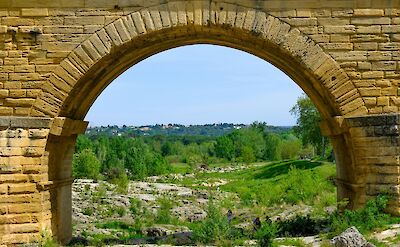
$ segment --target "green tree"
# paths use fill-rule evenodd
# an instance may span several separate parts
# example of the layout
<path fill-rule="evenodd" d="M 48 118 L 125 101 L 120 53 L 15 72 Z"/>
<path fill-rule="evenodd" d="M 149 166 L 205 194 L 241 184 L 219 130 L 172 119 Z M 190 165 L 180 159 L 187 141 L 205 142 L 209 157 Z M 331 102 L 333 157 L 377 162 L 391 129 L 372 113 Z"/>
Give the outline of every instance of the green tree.
<path fill-rule="evenodd" d="M 249 153 L 249 148 L 251 149 L 254 157 L 254 161 L 257 159 L 262 159 L 266 148 L 266 143 L 264 137 L 264 132 L 259 128 L 252 126 L 248 128 L 243 128 L 234 132 L 228 135 L 234 140 L 235 149 L 236 157 L 242 156 L 242 152 Z M 245 151 L 242 149 L 247 149 Z"/>
<path fill-rule="evenodd" d="M 280 150 L 282 159 L 294 159 L 298 157 L 300 153 L 301 149 L 301 142 L 299 139 L 295 138 L 290 138 L 292 139 L 288 139 L 282 140 Z"/>
<path fill-rule="evenodd" d="M 281 147 L 280 142 L 281 144 L 281 138 L 276 134 L 272 133 L 268 133 L 265 135 L 266 149 L 265 147 L 264 158 L 266 160 L 280 160 L 281 158 L 281 153 L 280 149 Z"/>
<path fill-rule="evenodd" d="M 250 163 L 255 161 L 256 159 L 254 152 L 252 148 L 248 146 L 244 146 L 241 150 L 241 157 L 246 164 L 250 164 Z"/>
<path fill-rule="evenodd" d="M 161 152 L 163 156 L 166 156 L 176 154 L 176 151 L 174 150 L 174 146 L 170 141 L 166 141 L 161 147 Z"/>
<path fill-rule="evenodd" d="M 304 96 L 299 97 L 297 101 L 295 106 L 289 111 L 297 117 L 297 124 L 294 128 L 295 133 L 300 137 L 304 146 L 309 144 L 313 146 L 316 151 L 317 155 L 324 157 L 328 139 L 321 134 L 320 127 L 321 117 L 317 109 L 310 99 L 306 95 L 302 95 Z"/>
<path fill-rule="evenodd" d="M 100 163 L 95 155 L 91 149 L 85 149 L 79 153 L 74 156 L 73 161 L 73 173 L 74 177 L 81 178 L 87 178 L 96 179 L 99 177 L 100 173 Z"/>
<path fill-rule="evenodd" d="M 215 146 L 215 152 L 218 157 L 228 159 L 228 160 L 232 160 L 235 156 L 235 147 L 233 142 L 231 138 L 227 136 L 222 136 L 217 138 L 217 142 Z"/>
<path fill-rule="evenodd" d="M 76 153 L 78 153 L 86 149 L 93 149 L 93 144 L 91 140 L 85 135 L 79 135 L 77 139 L 75 149 Z"/>

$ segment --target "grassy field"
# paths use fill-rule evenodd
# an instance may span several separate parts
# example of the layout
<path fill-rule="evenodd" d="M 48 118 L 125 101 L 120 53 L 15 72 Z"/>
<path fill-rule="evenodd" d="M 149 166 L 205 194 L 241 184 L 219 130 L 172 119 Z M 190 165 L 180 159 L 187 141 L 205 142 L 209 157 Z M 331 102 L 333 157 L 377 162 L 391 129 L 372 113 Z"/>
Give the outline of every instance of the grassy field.
<path fill-rule="evenodd" d="M 196 173 L 195 178 L 187 178 L 178 182 L 182 185 L 207 189 L 220 189 L 220 190 L 234 193 L 238 195 L 243 205 L 248 206 L 255 204 L 261 206 L 270 207 L 275 205 L 303 203 L 321 209 L 324 207 L 336 205 L 336 188 L 334 185 L 334 180 L 336 169 L 334 164 L 326 162 L 299 160 L 292 160 L 288 161 L 267 163 L 257 163 L 250 165 L 248 169 L 242 169 L 234 171 L 224 172 L 208 172 Z M 202 182 L 211 184 L 219 181 L 223 181 L 228 183 L 217 187 L 209 187 L 201 186 Z M 179 167 L 179 171 L 187 171 L 188 168 L 181 164 L 175 164 L 174 167 Z M 221 167 L 215 165 L 211 167 Z M 168 182 L 177 182 L 171 180 Z"/>

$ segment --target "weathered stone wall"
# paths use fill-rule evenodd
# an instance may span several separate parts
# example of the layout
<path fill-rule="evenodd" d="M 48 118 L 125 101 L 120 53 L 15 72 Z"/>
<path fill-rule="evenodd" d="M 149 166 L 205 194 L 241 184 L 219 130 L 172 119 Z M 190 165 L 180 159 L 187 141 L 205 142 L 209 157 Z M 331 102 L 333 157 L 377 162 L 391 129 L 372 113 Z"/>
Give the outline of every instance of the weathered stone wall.
<path fill-rule="evenodd" d="M 49 89 L 60 74 L 54 75 L 61 62 L 95 32 L 100 35 L 103 28 L 113 22 L 119 36 L 130 29 L 139 34 L 180 25 L 197 24 L 196 18 L 201 15 L 202 19 L 200 25 L 216 24 L 243 27 L 244 21 L 250 18 L 250 25 L 254 24 L 254 11 L 241 6 L 252 6 L 296 28 L 303 34 L 313 40 L 343 68 L 357 89 L 347 92 L 346 99 L 359 99 L 352 103 L 362 112 L 366 106 L 371 114 L 398 112 L 400 104 L 398 80 L 400 76 L 399 71 L 400 18 L 397 0 L 387 4 L 374 3 L 382 1 L 318 1 L 304 4 L 292 1 L 239 1 L 238 5 L 227 4 L 222 1 L 209 2 L 195 1 L 175 2 L 160 5 L 157 1 L 112 1 L 108 3 L 93 1 L 45 1 L 41 5 L 27 1 L 6 1 L 0 10 L 0 78 L 2 83 L 0 94 L 1 99 L 0 114 L 5 116 L 10 115 L 26 116 L 51 115 L 48 109 L 44 110 L 36 100 L 40 97 L 52 106 L 62 104 L 62 99 L 52 97 L 55 93 Z M 117 21 L 122 17 L 131 14 L 140 10 L 138 18 L 144 23 L 142 28 L 136 21 L 132 24 Z M 64 63 L 64 68 L 68 69 L 71 77 L 78 76 L 69 68 Z M 67 93 L 68 88 L 59 88 L 60 94 Z M 57 3 L 67 8 L 54 8 Z M 84 50 L 89 51 L 91 47 L 83 46 Z M 184 14 L 182 21 L 176 17 Z M 105 30 L 108 35 L 113 30 Z M 362 95 L 360 99 L 356 92 Z"/>
<path fill-rule="evenodd" d="M 365 191 L 360 199 L 362 204 L 367 200 L 381 193 L 386 193 L 395 195 L 394 199 L 390 201 L 388 211 L 397 215 L 400 214 L 399 203 L 400 199 L 400 114 L 393 115 L 364 117 L 356 117 L 347 119 L 346 122 L 354 155 L 356 166 L 358 171 L 366 176 L 360 176 L 358 183 L 359 188 Z"/>
<path fill-rule="evenodd" d="M 324 132 L 332 138 L 337 159 L 338 199 L 350 198 L 351 206 L 355 208 L 363 205 L 367 199 L 381 192 L 389 191 L 394 195 L 389 210 L 400 215 L 399 113 L 400 109 L 400 1 L 340 0 L 297 1 L 287 0 L 273 1 L 237 0 L 215 1 L 73 0 L 1 0 L 0 5 L 0 210 L 0 244 L 10 245 L 32 241 L 39 238 L 41 232 L 47 231 L 65 243 L 71 235 L 71 162 L 76 136 L 84 131 L 87 123 L 81 121 L 96 98 L 111 81 L 129 67 L 151 55 L 167 49 L 188 44 L 207 43 L 227 46 L 250 52 L 270 62 L 288 74 L 315 102 L 324 119 Z"/>
<path fill-rule="evenodd" d="M 41 229 L 50 228 L 50 195 L 48 189 L 48 170 L 45 152 L 45 148 L 49 131 L 50 123 L 50 119 L 21 119 L 13 117 L 0 118 L 0 140 L 1 144 L 0 157 L 0 243 L 4 244 L 21 243 L 31 241 L 38 238 L 37 234 Z"/>

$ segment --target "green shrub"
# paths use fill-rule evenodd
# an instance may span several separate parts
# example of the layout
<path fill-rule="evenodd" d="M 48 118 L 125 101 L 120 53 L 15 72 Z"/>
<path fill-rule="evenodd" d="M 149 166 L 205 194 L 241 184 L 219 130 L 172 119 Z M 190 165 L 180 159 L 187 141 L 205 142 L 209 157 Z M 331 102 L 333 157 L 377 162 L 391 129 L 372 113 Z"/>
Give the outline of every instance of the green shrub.
<path fill-rule="evenodd" d="M 88 208 L 84 208 L 82 211 L 83 214 L 89 216 L 93 215 L 94 211 L 94 209 L 89 207 Z"/>
<path fill-rule="evenodd" d="M 126 211 L 125 207 L 121 206 L 119 206 L 115 208 L 115 212 L 121 217 L 125 216 L 126 215 Z"/>
<path fill-rule="evenodd" d="M 116 190 L 118 193 L 127 194 L 129 185 L 129 179 L 126 173 L 125 172 L 121 172 L 117 177 L 113 178 L 110 182 L 116 185 Z"/>
<path fill-rule="evenodd" d="M 41 239 L 39 243 L 38 244 L 39 247 L 59 247 L 60 245 L 53 239 L 49 233 L 46 230 L 41 233 Z"/>
<path fill-rule="evenodd" d="M 254 152 L 252 148 L 248 146 L 244 146 L 241 151 L 241 157 L 243 162 L 247 164 L 251 164 L 250 163 L 255 161 L 256 159 Z"/>
<path fill-rule="evenodd" d="M 281 147 L 280 146 L 281 157 L 283 160 L 292 159 L 298 158 L 302 145 L 300 140 L 296 139 L 293 139 L 289 140 L 284 140 L 280 143 Z"/>
<path fill-rule="evenodd" d="M 93 191 L 92 197 L 92 201 L 96 203 L 103 202 L 103 199 L 105 199 L 107 194 L 108 189 L 106 185 L 104 183 L 100 183 L 98 187 L 96 189 L 94 193 Z"/>
<path fill-rule="evenodd" d="M 382 227 L 388 224 L 391 219 L 390 215 L 384 212 L 388 201 L 388 196 L 380 195 L 375 198 L 375 199 L 368 201 L 364 207 L 360 209 L 352 211 L 346 209 L 343 213 L 336 213 L 331 216 L 331 229 L 332 234 L 338 234 L 350 227 L 353 226 L 357 227 L 358 230 L 363 233 L 367 232 L 376 228 Z"/>
<path fill-rule="evenodd" d="M 98 179 L 100 174 L 100 169 L 101 165 L 99 161 L 91 149 L 85 149 L 79 153 L 74 155 L 73 160 L 73 173 L 74 177 L 79 178 L 83 178 Z"/>
<path fill-rule="evenodd" d="M 156 218 L 155 219 L 156 223 L 163 224 L 171 224 L 174 219 L 174 218 L 171 214 L 170 210 L 172 209 L 173 205 L 172 200 L 166 197 L 162 197 L 157 200 L 160 207 L 157 212 Z"/>
<path fill-rule="evenodd" d="M 122 216 L 126 215 L 126 211 L 125 207 L 121 206 L 111 206 L 111 205 L 106 208 L 106 211 L 103 212 L 103 216 L 109 217 L 117 215 L 120 217 L 124 217 Z"/>
<path fill-rule="evenodd" d="M 233 238 L 232 237 L 232 230 L 230 226 L 226 216 L 222 214 L 219 207 L 214 204 L 212 200 L 210 200 L 208 205 L 207 212 L 207 217 L 198 225 L 193 229 L 193 237 L 197 242 L 207 244 L 205 243 L 218 242 Z"/>
<path fill-rule="evenodd" d="M 141 208 L 142 204 L 141 200 L 140 200 L 136 198 L 130 198 L 130 208 L 129 208 L 132 215 L 136 215 L 140 213 L 141 212 Z"/>
<path fill-rule="evenodd" d="M 281 180 L 282 195 L 282 200 L 288 203 L 309 202 L 315 200 L 316 196 L 320 195 L 323 190 L 325 194 L 329 191 L 334 192 L 334 188 L 320 171 L 310 170 L 302 170 L 295 167 L 290 167 L 287 177 L 283 180 Z"/>
<path fill-rule="evenodd" d="M 297 215 L 297 216 L 291 219 L 284 221 L 278 223 L 279 227 L 279 235 L 283 237 L 293 237 L 306 236 L 315 235 L 319 233 L 320 226 L 324 224 L 321 220 L 317 220 L 310 217 L 309 215 L 305 216 L 301 215 Z"/>
<path fill-rule="evenodd" d="M 261 247 L 269 247 L 273 246 L 273 240 L 276 238 L 278 231 L 279 230 L 277 225 L 273 223 L 270 224 L 266 223 L 262 225 L 260 229 L 258 229 L 255 235 L 255 237 L 257 240 L 257 244 Z"/>

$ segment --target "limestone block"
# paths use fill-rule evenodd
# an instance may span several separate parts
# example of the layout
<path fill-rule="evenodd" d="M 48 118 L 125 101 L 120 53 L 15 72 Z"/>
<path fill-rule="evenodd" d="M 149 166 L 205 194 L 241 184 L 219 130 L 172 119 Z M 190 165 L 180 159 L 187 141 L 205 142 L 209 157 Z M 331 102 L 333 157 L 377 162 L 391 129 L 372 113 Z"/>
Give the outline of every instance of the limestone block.
<path fill-rule="evenodd" d="M 356 63 L 358 64 L 358 69 L 361 70 L 371 70 L 372 66 L 373 65 L 369 62 L 360 62 Z"/>
<path fill-rule="evenodd" d="M 39 80 L 41 79 L 41 75 L 38 73 L 11 73 L 10 75 L 9 73 L 10 80 L 19 81 L 26 81 Z"/>
<path fill-rule="evenodd" d="M 379 34 L 381 35 L 373 34 L 355 34 L 357 35 L 352 35 L 351 40 L 353 42 L 387 42 L 390 40 L 388 35 L 384 34 L 385 35 Z"/>
<path fill-rule="evenodd" d="M 369 26 L 356 26 L 356 33 L 363 33 L 367 34 L 378 33 L 378 34 L 382 32 L 382 29 L 380 25 L 373 25 Z"/>
<path fill-rule="evenodd" d="M 351 43 L 324 43 L 326 44 L 321 44 L 324 49 L 329 50 L 353 50 L 353 44 Z"/>
<path fill-rule="evenodd" d="M 325 33 L 340 34 L 348 34 L 355 33 L 356 31 L 356 27 L 354 25 L 350 25 L 334 26 L 326 25 L 328 26 L 324 26 L 324 29 Z"/>
<path fill-rule="evenodd" d="M 354 50 L 356 50 L 371 51 L 369 50 L 376 51 L 378 48 L 378 43 L 376 42 L 364 42 L 360 43 L 354 43 Z"/>
<path fill-rule="evenodd" d="M 379 88 L 359 88 L 359 93 L 360 91 L 361 96 L 380 96 L 381 94 L 381 89 Z"/>
<path fill-rule="evenodd" d="M 392 52 L 388 51 L 368 51 L 368 60 L 381 60 L 390 61 L 392 57 Z"/>
<path fill-rule="evenodd" d="M 105 23 L 105 17 L 103 16 L 74 16 L 72 17 L 68 16 L 64 18 L 64 25 L 80 26 L 83 25 L 104 25 Z"/>
<path fill-rule="evenodd" d="M 127 30 L 122 20 L 120 19 L 118 19 L 118 20 L 114 22 L 115 29 L 116 29 L 119 35 L 119 36 L 124 43 L 131 40 L 131 38 L 128 31 Z M 162 27 L 161 24 L 161 20 L 158 20 L 158 25 L 157 24 L 156 28 L 159 29 Z M 158 26 L 159 24 L 161 26 Z"/>
<path fill-rule="evenodd" d="M 7 26 L 3 25 L 0 25 L 0 33 L 2 34 L 7 33 Z"/>
<path fill-rule="evenodd" d="M 375 70 L 383 70 L 381 71 L 390 70 L 396 70 L 397 65 L 396 61 L 380 61 L 376 62 L 372 62 L 372 69 Z"/>
<path fill-rule="evenodd" d="M 384 16 L 384 10 L 382 9 L 354 9 L 354 16 Z"/>
<path fill-rule="evenodd" d="M 286 22 L 291 25 L 296 26 L 316 26 L 317 24 L 317 18 L 283 18 L 282 20 Z M 330 24 L 333 25 L 335 24 Z"/>
<path fill-rule="evenodd" d="M 377 98 L 375 97 L 363 97 L 363 99 L 366 105 L 369 106 L 375 106 L 377 103 Z"/>
<path fill-rule="evenodd" d="M 383 25 L 382 28 L 382 32 L 385 33 L 400 33 L 400 25 Z"/>
<path fill-rule="evenodd" d="M 330 53 L 334 59 L 341 61 L 360 61 L 367 60 L 367 52 L 365 51 L 350 51 L 348 52 L 330 52 Z"/>
<path fill-rule="evenodd" d="M 28 175 L 24 174 L 0 174 L 0 183 L 10 183 L 14 182 L 19 183 L 23 183 L 28 181 Z"/>
<path fill-rule="evenodd" d="M 8 164 L 8 159 L 5 159 L 5 157 L 1 157 L 2 162 L 0 166 L 0 174 L 11 174 L 20 173 L 21 171 L 21 166 L 18 164 Z"/>
<path fill-rule="evenodd" d="M 8 186 L 5 184 L 0 184 L 0 195 L 5 194 L 7 194 L 8 190 Z M 2 224 L 1 220 L 0 219 L 0 224 Z"/>
<path fill-rule="evenodd" d="M 333 10 L 332 12 L 332 16 L 335 17 L 349 17 L 353 15 L 354 14 L 354 10 L 352 9 L 342 9 L 338 10 Z"/>
<path fill-rule="evenodd" d="M 254 21 L 256 18 L 256 11 L 254 10 L 250 10 L 248 11 L 247 11 L 245 19 L 244 18 L 243 28 L 247 30 L 251 30 L 253 29 L 253 25 Z M 225 22 L 225 18 L 222 20 L 221 20 L 220 24 L 224 24 Z"/>
<path fill-rule="evenodd" d="M 138 34 L 133 20 L 131 15 L 129 15 L 124 17 L 123 16 L 122 20 L 127 31 L 131 39 L 137 36 Z M 166 19 L 162 21 L 165 22 L 165 23 L 169 21 L 169 19 Z M 161 16 L 163 16 L 162 14 Z M 166 23 L 165 25 L 167 25 Z"/>
<path fill-rule="evenodd" d="M 19 233 L 17 234 L 7 234 L 3 236 L 2 237 L 2 242 L 9 245 L 13 246 L 21 244 L 28 243 L 32 242 L 37 241 L 40 239 L 40 233 Z"/>
<path fill-rule="evenodd" d="M 28 58 L 8 58 L 8 57 L 4 59 L 4 64 L 7 65 L 28 65 Z"/>
<path fill-rule="evenodd" d="M 347 43 L 350 42 L 350 36 L 345 34 L 331 34 L 330 37 L 330 41 L 333 42 L 343 42 Z"/>
<path fill-rule="evenodd" d="M 48 34 L 78 34 L 83 33 L 83 26 L 81 25 L 53 25 L 51 26 L 44 26 L 43 29 L 43 33 Z"/>
<path fill-rule="evenodd" d="M 5 104 L 11 106 L 32 106 L 35 101 L 35 99 L 29 98 L 20 98 L 16 99 L 12 98 L 6 98 L 4 101 Z"/>
<path fill-rule="evenodd" d="M 27 193 L 31 193 L 36 192 L 36 184 L 32 183 L 25 183 L 23 184 L 9 184 L 8 194 L 12 194 Z M 26 207 L 30 206 L 28 205 L 24 206 Z"/>
<path fill-rule="evenodd" d="M 13 70 L 17 73 L 34 73 L 35 71 L 35 66 L 33 65 L 17 65 L 16 67 L 15 65 L 15 70 Z"/>
<path fill-rule="evenodd" d="M 49 134 L 49 130 L 47 129 L 30 129 L 29 132 L 29 138 L 36 139 L 42 139 L 47 138 L 48 134 Z"/>
<path fill-rule="evenodd" d="M 351 24 L 360 25 L 388 25 L 391 23 L 391 19 L 388 17 L 371 17 L 365 18 L 359 17 L 361 18 L 355 17 L 354 16 L 351 20 Z"/>
<path fill-rule="evenodd" d="M 2 20 L 2 25 L 11 26 L 34 26 L 34 22 L 35 23 L 33 18 L 20 17 L 16 17 L 12 16 L 14 17 L 3 17 Z"/>
<path fill-rule="evenodd" d="M 332 26 L 343 26 L 350 25 L 350 19 L 348 18 L 334 18 L 330 17 L 326 18 L 326 17 L 324 18 L 319 18 L 317 19 L 318 23 L 318 25 L 327 26 L 327 25 Z"/>
<path fill-rule="evenodd" d="M 384 106 L 383 108 L 383 112 L 386 113 L 397 113 L 399 111 L 399 107 L 395 106 Z"/>
<path fill-rule="evenodd" d="M 122 44 L 123 42 L 119 34 L 116 29 L 116 28 L 114 24 L 111 24 L 105 27 L 107 33 L 111 39 L 115 46 L 118 46 Z M 93 54 L 92 53 L 94 52 L 90 52 L 91 51 L 90 49 L 89 53 L 93 59 L 94 58 L 95 61 L 100 58 L 99 55 Z"/>
<path fill-rule="evenodd" d="M 49 14 L 48 9 L 46 8 L 22 8 L 21 11 L 21 16 L 31 16 L 35 17 L 42 16 L 48 16 Z"/>
<path fill-rule="evenodd" d="M 78 68 L 67 59 L 64 59 L 60 64 L 60 66 L 64 68 L 74 79 L 78 80 L 83 74 Z"/>

